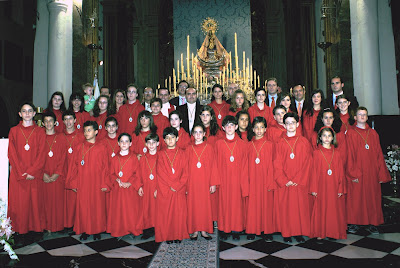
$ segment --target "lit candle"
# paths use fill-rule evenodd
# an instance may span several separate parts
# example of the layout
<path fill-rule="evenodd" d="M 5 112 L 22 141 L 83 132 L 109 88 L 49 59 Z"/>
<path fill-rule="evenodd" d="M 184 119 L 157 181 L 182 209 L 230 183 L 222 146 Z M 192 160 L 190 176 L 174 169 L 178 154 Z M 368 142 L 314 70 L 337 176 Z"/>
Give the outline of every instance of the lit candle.
<path fill-rule="evenodd" d="M 171 76 L 169 76 L 169 92 L 171 92 Z"/>
<path fill-rule="evenodd" d="M 183 53 L 181 53 L 181 66 L 182 80 L 184 79 L 184 73 L 185 75 L 184 66 L 183 57 Z"/>
<path fill-rule="evenodd" d="M 175 68 L 173 68 L 173 80 L 174 92 L 175 97 L 176 95 L 176 79 Z"/>
<path fill-rule="evenodd" d="M 244 76 L 245 73 L 246 67 L 245 63 L 246 61 L 245 55 L 245 51 L 243 51 L 243 78 L 245 78 L 245 74 Z"/>
<path fill-rule="evenodd" d="M 238 82 L 239 78 L 238 80 L 239 76 L 239 70 L 238 72 L 239 68 L 238 61 L 237 46 L 237 35 L 235 32 L 235 59 L 236 67 L 235 65 L 236 69 L 236 79 Z"/>
<path fill-rule="evenodd" d="M 190 67 L 189 63 L 190 59 L 190 39 L 188 34 L 187 39 L 187 79 L 190 79 Z"/>
<path fill-rule="evenodd" d="M 231 81 L 232 77 L 232 64 L 231 51 L 229 54 L 230 60 L 229 71 L 229 75 L 228 76 Z"/>
<path fill-rule="evenodd" d="M 169 80 L 165 79 L 165 87 L 168 88 L 168 81 Z"/>
<path fill-rule="evenodd" d="M 180 79 L 180 70 L 179 59 L 177 62 L 177 80 L 179 83 Z"/>
<path fill-rule="evenodd" d="M 260 87 L 260 78 L 258 74 L 257 79 L 258 83 L 258 87 Z"/>

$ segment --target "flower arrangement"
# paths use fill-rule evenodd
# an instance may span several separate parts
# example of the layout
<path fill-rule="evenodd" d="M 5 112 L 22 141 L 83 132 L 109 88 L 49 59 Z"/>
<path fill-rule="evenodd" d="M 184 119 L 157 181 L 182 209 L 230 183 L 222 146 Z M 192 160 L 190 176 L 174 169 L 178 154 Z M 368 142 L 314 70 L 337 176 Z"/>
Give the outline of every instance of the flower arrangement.
<path fill-rule="evenodd" d="M 10 246 L 10 241 L 11 243 L 13 242 L 12 238 L 12 234 L 14 233 L 12 230 L 11 222 L 10 218 L 7 218 L 7 208 L 5 200 L 4 202 L 0 197 L 0 244 L 2 244 L 5 251 L 9 254 L 10 258 L 14 260 L 18 260 L 18 257 L 12 248 L 11 244 Z"/>
<path fill-rule="evenodd" d="M 387 156 L 385 160 L 387 167 L 392 176 L 399 171 L 400 165 L 400 149 L 398 145 L 393 144 L 386 149 L 388 149 Z"/>

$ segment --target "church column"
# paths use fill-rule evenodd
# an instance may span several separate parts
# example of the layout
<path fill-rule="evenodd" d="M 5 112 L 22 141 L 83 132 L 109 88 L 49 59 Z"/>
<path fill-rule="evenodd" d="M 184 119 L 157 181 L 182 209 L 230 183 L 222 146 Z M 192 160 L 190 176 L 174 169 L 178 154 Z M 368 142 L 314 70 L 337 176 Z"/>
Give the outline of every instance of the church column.
<path fill-rule="evenodd" d="M 382 112 L 382 95 L 380 69 L 379 46 L 378 21 L 378 0 L 356 0 L 350 2 L 351 34 L 352 46 L 353 68 L 354 92 L 358 99 L 360 105 L 367 107 L 370 115 L 380 115 Z"/>
<path fill-rule="evenodd" d="M 47 79 L 48 83 L 47 98 L 49 100 L 52 94 L 57 91 L 63 92 L 65 97 L 68 98 L 72 91 L 71 87 L 66 85 L 66 65 L 67 61 L 66 48 L 66 14 L 68 6 L 66 3 L 59 1 L 52 1 L 48 3 L 49 17 L 49 30 L 48 34 L 49 38 L 48 47 L 48 66 Z"/>

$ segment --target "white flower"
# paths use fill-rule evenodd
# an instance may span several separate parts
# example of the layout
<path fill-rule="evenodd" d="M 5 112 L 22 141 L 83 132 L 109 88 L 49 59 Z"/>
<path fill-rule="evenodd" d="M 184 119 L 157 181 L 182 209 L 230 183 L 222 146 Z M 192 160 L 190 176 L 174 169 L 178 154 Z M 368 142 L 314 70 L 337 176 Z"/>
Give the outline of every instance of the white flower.
<path fill-rule="evenodd" d="M 399 166 L 395 165 L 392 167 L 394 171 L 398 171 L 398 167 Z"/>

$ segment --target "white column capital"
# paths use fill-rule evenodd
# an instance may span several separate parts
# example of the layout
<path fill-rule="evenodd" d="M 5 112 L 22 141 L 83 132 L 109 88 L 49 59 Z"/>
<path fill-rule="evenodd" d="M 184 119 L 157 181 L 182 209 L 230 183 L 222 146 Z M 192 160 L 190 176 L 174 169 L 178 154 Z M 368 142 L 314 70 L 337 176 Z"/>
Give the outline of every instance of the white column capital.
<path fill-rule="evenodd" d="M 50 14 L 52 11 L 65 12 L 67 11 L 68 5 L 64 2 L 66 1 L 58 0 L 49 0 L 47 4 Z"/>

